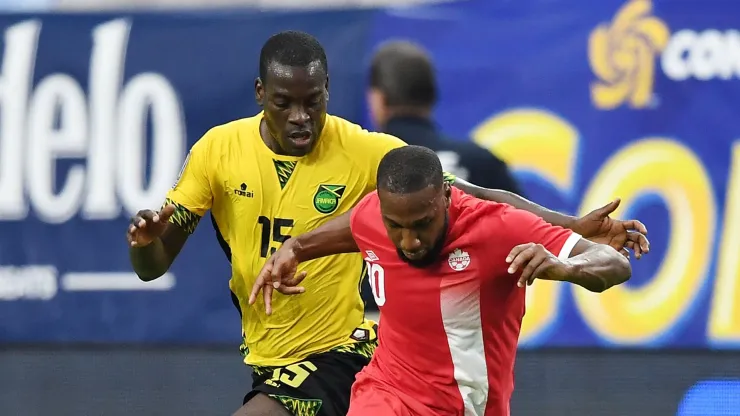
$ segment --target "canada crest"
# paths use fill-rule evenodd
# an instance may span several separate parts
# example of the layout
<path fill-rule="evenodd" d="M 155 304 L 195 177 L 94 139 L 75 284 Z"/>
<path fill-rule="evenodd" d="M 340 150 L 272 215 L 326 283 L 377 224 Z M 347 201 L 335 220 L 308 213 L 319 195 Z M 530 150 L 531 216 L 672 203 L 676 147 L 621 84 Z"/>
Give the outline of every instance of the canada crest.
<path fill-rule="evenodd" d="M 449 256 L 448 263 L 451 268 L 456 271 L 461 271 L 465 269 L 469 266 L 470 262 L 470 257 L 468 253 L 459 249 L 455 249 Z"/>

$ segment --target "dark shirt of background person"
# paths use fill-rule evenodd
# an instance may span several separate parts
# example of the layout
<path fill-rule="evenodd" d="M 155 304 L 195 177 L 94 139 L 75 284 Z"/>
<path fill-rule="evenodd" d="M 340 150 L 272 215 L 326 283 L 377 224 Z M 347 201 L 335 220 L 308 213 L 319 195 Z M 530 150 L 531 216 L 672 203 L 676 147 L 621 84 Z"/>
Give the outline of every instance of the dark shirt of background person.
<path fill-rule="evenodd" d="M 394 41 L 382 44 L 373 57 L 370 70 L 370 81 L 367 98 L 371 116 L 376 128 L 400 138 L 410 145 L 418 145 L 430 148 L 436 152 L 445 170 L 476 185 L 488 188 L 510 191 L 521 195 L 519 188 L 506 164 L 489 151 L 468 140 L 460 141 L 446 137 L 438 128 L 432 117 L 433 109 L 437 101 L 438 93 L 435 69 L 427 52 L 421 46 L 405 41 Z"/>

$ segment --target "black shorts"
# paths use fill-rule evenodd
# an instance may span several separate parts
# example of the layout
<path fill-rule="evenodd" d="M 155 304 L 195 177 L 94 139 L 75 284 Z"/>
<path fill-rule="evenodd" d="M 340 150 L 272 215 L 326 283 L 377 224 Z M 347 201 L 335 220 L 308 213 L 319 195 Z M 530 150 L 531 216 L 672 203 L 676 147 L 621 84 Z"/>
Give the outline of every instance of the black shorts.
<path fill-rule="evenodd" d="M 377 338 L 368 341 L 342 346 L 327 352 L 310 356 L 302 361 L 282 367 L 253 367 L 253 390 L 245 396 L 244 403 L 259 393 L 263 393 L 278 401 L 294 416 L 347 416 L 352 385 L 356 376 L 370 361 L 372 354 L 377 346 Z"/>

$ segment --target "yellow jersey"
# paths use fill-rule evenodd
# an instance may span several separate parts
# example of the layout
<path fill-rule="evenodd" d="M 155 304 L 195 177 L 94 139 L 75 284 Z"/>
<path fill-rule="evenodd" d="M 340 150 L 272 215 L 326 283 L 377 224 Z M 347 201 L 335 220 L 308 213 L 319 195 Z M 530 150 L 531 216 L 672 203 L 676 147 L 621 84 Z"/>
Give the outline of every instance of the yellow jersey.
<path fill-rule="evenodd" d="M 263 298 L 250 307 L 248 298 L 257 275 L 268 257 L 288 238 L 313 230 L 332 218 L 347 212 L 367 194 L 375 189 L 377 167 L 383 156 L 392 149 L 405 145 L 400 139 L 386 134 L 369 132 L 341 118 L 328 115 L 320 138 L 310 154 L 300 157 L 278 155 L 271 151 L 261 139 L 259 126 L 262 119 L 260 115 L 235 121 L 210 129 L 191 149 L 177 183 L 167 196 L 167 203 L 173 203 L 178 208 L 170 220 L 191 233 L 201 217 L 210 209 L 219 240 L 232 262 L 230 286 L 241 314 L 246 364 L 261 366 L 282 366 L 303 360 L 307 356 L 357 342 L 352 336 L 358 328 L 370 331 L 374 322 L 364 320 L 364 304 L 359 289 L 365 273 L 363 257 L 358 253 L 337 255 L 302 263 L 300 268 L 309 274 L 302 284 L 307 291 L 301 295 L 288 296 L 273 292 L 273 315 L 265 315 Z"/>

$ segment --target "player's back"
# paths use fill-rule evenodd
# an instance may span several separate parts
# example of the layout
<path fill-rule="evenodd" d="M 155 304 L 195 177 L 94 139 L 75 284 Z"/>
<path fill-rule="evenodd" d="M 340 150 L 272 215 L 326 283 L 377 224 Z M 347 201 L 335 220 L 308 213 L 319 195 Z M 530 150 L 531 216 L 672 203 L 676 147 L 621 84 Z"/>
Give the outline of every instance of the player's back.
<path fill-rule="evenodd" d="M 355 209 L 352 216 L 353 234 L 369 265 L 370 281 L 382 315 L 379 333 L 380 344 L 370 365 L 359 377 L 355 388 L 385 387 L 403 401 L 409 409 L 420 415 L 442 415 L 459 414 L 508 416 L 509 399 L 513 390 L 513 367 L 521 321 L 524 314 L 525 290 L 516 286 L 516 276 L 507 273 L 506 254 L 525 237 L 522 232 L 511 232 L 522 223 L 516 218 L 522 212 L 505 205 L 479 200 L 453 189 L 449 217 L 449 229 L 440 260 L 426 269 L 414 268 L 399 259 L 395 247 L 388 238 L 382 222 L 377 194 L 368 195 Z"/>
<path fill-rule="evenodd" d="M 327 116 L 325 127 L 315 149 L 304 157 L 294 157 L 275 154 L 264 143 L 259 134 L 261 115 L 217 127 L 202 140 L 209 159 L 217 166 L 208 175 L 213 198 L 212 215 L 221 243 L 231 260 L 233 274 L 229 285 L 238 300 L 248 354 L 245 361 L 249 364 L 272 366 L 283 365 L 298 361 L 311 354 L 323 352 L 342 345 L 367 340 L 354 336 L 357 328 L 368 329 L 372 324 L 364 321 L 364 305 L 358 290 L 365 266 L 360 255 L 353 253 L 319 259 L 300 265 L 312 278 L 305 281 L 307 296 L 274 295 L 272 315 L 265 317 L 262 299 L 252 307 L 247 304 L 249 292 L 266 259 L 288 238 L 312 230 L 331 218 L 346 212 L 374 187 L 377 162 L 387 149 L 374 155 L 372 149 L 362 149 L 368 134 L 355 125 L 337 117 Z M 396 147 L 404 144 L 388 135 L 378 139 Z"/>

